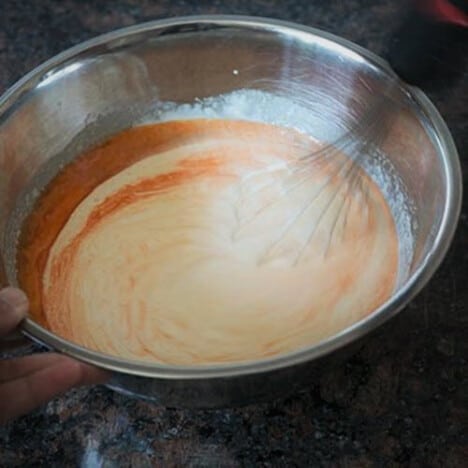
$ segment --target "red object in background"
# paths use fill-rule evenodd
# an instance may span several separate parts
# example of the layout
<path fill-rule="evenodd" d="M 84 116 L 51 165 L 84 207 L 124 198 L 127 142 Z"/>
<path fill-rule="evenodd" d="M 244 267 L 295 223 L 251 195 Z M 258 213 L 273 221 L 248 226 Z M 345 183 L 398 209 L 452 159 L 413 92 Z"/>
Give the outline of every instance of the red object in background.
<path fill-rule="evenodd" d="M 468 0 L 412 0 L 406 16 L 398 28 L 390 38 L 385 55 L 388 61 L 400 77 L 410 84 L 430 88 L 445 88 L 450 89 L 454 84 L 464 73 L 464 63 L 468 56 L 466 52 L 468 44 Z"/>
<path fill-rule="evenodd" d="M 416 6 L 419 10 L 432 18 L 432 19 L 464 27 L 468 27 L 468 14 L 466 13 L 460 8 L 456 6 L 448 0 L 415 0 Z"/>

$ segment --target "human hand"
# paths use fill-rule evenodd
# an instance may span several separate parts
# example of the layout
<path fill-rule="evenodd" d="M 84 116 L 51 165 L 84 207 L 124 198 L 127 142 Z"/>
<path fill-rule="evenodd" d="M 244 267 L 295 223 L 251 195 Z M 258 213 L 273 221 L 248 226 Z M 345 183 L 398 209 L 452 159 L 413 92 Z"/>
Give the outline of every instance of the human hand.
<path fill-rule="evenodd" d="M 30 411 L 60 394 L 74 387 L 105 382 L 108 377 L 105 372 L 66 356 L 54 353 L 43 353 L 23 357 L 1 360 L 0 365 L 0 424 Z M 28 307 L 28 301 L 24 293 L 17 289 L 9 287 L 0 291 L 0 339 L 5 337 L 12 332 L 26 315 Z"/>

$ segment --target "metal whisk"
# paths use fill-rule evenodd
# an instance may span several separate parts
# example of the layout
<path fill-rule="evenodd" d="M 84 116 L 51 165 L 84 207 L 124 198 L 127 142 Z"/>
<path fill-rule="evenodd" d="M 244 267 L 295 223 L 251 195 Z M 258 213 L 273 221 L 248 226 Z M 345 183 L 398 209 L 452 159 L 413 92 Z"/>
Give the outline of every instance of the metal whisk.
<path fill-rule="evenodd" d="M 316 151 L 300 157 L 287 167 L 279 166 L 258 171 L 254 176 L 264 177 L 265 173 L 284 172 L 288 173 L 282 180 L 283 190 L 277 195 L 263 203 L 246 219 L 238 218 L 238 225 L 233 235 L 233 241 L 239 239 L 252 223 L 262 221 L 262 217 L 267 218 L 270 213 L 284 197 L 292 196 L 310 182 L 311 171 L 326 167 L 330 169 L 320 186 L 303 201 L 284 223 L 281 229 L 259 258 L 259 264 L 264 264 L 275 258 L 279 247 L 290 231 L 305 217 L 320 197 L 326 197 L 321 202 L 320 211 L 312 224 L 306 228 L 303 243 L 296 245 L 292 257 L 293 266 L 299 263 L 308 245 L 327 216 L 331 214 L 331 219 L 327 219 L 328 238 L 322 254 L 327 255 L 333 240 L 339 231 L 344 236 L 350 207 L 353 201 L 359 200 L 363 219 L 368 211 L 369 197 L 369 185 L 365 180 L 365 174 L 362 169 L 362 162 L 367 157 L 371 157 L 373 152 L 382 145 L 393 124 L 398 107 L 397 101 L 391 97 L 393 89 L 389 87 L 389 92 L 384 95 L 375 96 L 373 102 L 361 119 L 355 122 L 333 143 L 324 145 Z M 262 192 L 270 191 L 276 180 L 268 180 L 264 183 L 252 184 L 252 176 L 241 183 L 238 205 L 251 202 L 253 198 L 261 199 Z M 333 189 L 328 189 L 332 183 Z"/>
<path fill-rule="evenodd" d="M 238 226 L 233 235 L 233 240 L 237 239 L 251 223 L 257 222 L 278 204 L 284 196 L 291 196 L 309 181 L 311 172 L 318 166 L 327 165 L 333 169 L 316 192 L 312 193 L 285 222 L 278 234 L 266 248 L 259 260 L 260 265 L 274 259 L 280 245 L 297 223 L 302 219 L 324 193 L 327 198 L 322 202 L 320 211 L 314 223 L 307 227 L 304 241 L 295 247 L 293 265 L 298 264 L 320 225 L 329 214 L 333 217 L 326 222 L 329 230 L 323 253 L 325 257 L 338 231 L 344 236 L 351 202 L 359 199 L 363 216 L 368 212 L 369 198 L 369 184 L 364 181 L 363 161 L 381 147 L 405 104 L 403 96 L 412 99 L 402 86 L 403 82 L 395 77 L 382 94 L 374 95 L 371 90 L 366 108 L 361 115 L 355 115 L 355 121 L 345 129 L 339 139 L 299 158 L 290 168 L 279 167 L 274 169 L 268 168 L 267 172 L 288 171 L 283 183 L 286 187 L 279 196 L 269 200 L 258 208 L 246 219 L 239 218 Z M 449 79 L 456 78 L 459 71 L 464 69 L 459 63 L 463 58 L 467 43 L 466 39 L 468 20 L 462 24 L 458 15 L 456 22 L 446 18 L 438 18 L 431 6 L 434 2 L 415 2 L 406 20 L 391 40 L 389 49 L 386 54 L 390 63 L 402 79 L 412 84 L 436 84 L 440 87 L 447 86 Z M 269 181 L 248 192 L 248 202 L 270 188 L 274 181 Z M 468 14 L 468 6 L 456 2 L 461 15 Z M 329 185 L 337 181 L 332 190 L 326 190 Z M 443 75 L 443 81 L 437 84 L 438 75 Z M 239 204 L 242 204 L 242 185 Z M 360 86 L 367 84 L 361 80 Z"/>

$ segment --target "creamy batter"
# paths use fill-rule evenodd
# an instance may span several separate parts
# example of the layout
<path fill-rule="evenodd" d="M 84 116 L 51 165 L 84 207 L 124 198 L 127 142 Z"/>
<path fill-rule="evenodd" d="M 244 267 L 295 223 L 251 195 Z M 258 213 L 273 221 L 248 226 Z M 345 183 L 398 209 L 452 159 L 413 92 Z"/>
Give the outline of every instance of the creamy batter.
<path fill-rule="evenodd" d="M 370 178 L 340 154 L 330 159 L 307 159 L 321 144 L 294 130 L 261 123 L 216 119 L 197 119 L 140 126 L 121 133 L 67 165 L 45 190 L 27 221 L 20 244 L 18 261 L 20 282 L 31 298 L 31 314 L 36 320 L 60 336 L 91 349 L 122 357 L 169 364 L 207 364 L 249 361 L 307 347 L 344 329 L 376 309 L 390 296 L 395 285 L 398 263 L 398 242 L 395 226 L 385 199 Z"/>

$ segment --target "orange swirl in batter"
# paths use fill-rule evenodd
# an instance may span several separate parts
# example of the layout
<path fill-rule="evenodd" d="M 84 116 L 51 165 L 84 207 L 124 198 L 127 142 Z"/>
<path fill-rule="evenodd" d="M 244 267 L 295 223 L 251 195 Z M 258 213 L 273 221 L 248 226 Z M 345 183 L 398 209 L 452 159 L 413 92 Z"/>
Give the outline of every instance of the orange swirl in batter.
<path fill-rule="evenodd" d="M 83 155 L 63 169 L 43 193 L 25 224 L 18 257 L 20 283 L 31 299 L 31 316 L 55 333 L 82 346 L 120 357 L 170 364 L 207 364 L 246 361 L 272 356 L 304 347 L 337 333 L 373 311 L 390 296 L 395 284 L 398 261 L 398 242 L 393 219 L 381 192 L 362 171 L 349 173 L 346 156 L 304 164 L 302 157 L 317 149 L 318 143 L 295 131 L 261 123 L 223 120 L 194 120 L 162 123 L 130 129 Z"/>

